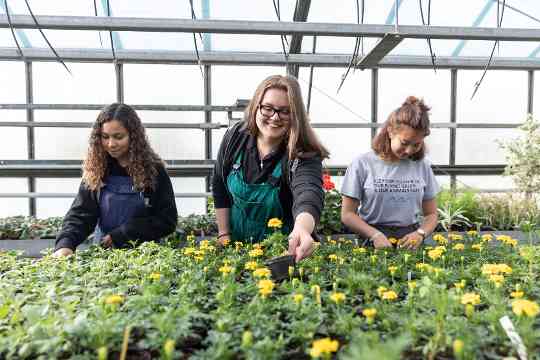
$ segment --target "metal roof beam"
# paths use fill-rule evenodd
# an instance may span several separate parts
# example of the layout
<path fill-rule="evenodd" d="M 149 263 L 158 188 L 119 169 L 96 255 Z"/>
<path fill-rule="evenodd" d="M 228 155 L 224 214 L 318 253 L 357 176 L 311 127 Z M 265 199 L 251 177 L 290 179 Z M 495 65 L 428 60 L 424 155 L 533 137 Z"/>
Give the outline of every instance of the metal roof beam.
<path fill-rule="evenodd" d="M 335 67 L 347 67 L 350 61 L 350 54 L 290 54 L 287 62 L 281 53 L 257 52 L 259 53 L 231 52 L 199 52 L 201 64 L 220 65 L 283 66 L 288 63 L 300 66 Z M 117 63 L 125 63 L 184 64 L 197 64 L 197 59 L 195 53 L 189 51 L 129 50 L 118 50 L 117 55 Z M 56 49 L 64 61 L 69 62 L 106 63 L 113 61 L 109 49 Z M 430 56 L 388 55 L 375 66 L 381 68 L 433 68 Z M 499 57 L 493 59 L 489 69 L 506 70 L 540 70 L 540 58 L 517 58 Z M 447 57 L 441 56 L 437 58 L 436 68 L 443 69 L 449 68 L 466 69 L 483 69 L 488 61 L 488 57 Z M 57 61 L 49 49 L 41 48 L 25 49 L 25 58 L 29 61 Z M 15 48 L 0 48 L 0 60 L 16 61 L 21 60 Z"/>
<path fill-rule="evenodd" d="M 307 35 L 349 37 L 382 37 L 387 33 L 395 33 L 405 38 L 436 39 L 494 40 L 505 41 L 540 41 L 540 29 L 522 28 L 484 28 L 437 26 L 399 25 L 399 31 L 395 32 L 395 27 L 391 25 L 369 24 L 324 23 L 261 21 L 169 19 L 159 18 L 94 17 L 90 16 L 36 16 L 42 29 L 114 31 L 173 32 L 190 33 L 194 32 L 205 33 L 249 34 L 272 35 Z M 12 15 L 12 22 L 15 28 L 35 29 L 36 25 L 30 16 L 24 15 Z M 0 14 L 0 28 L 10 28 L 6 15 Z"/>
<path fill-rule="evenodd" d="M 371 51 L 362 58 L 355 66 L 362 68 L 372 68 L 377 66 L 383 58 L 395 48 L 403 39 L 399 35 L 393 34 L 386 34 L 371 50 Z"/>

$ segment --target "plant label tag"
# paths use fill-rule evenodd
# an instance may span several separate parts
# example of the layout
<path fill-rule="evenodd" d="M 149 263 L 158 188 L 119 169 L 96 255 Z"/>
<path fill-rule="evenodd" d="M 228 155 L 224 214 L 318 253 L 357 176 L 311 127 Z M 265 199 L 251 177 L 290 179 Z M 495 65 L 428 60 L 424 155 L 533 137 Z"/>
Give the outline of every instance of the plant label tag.
<path fill-rule="evenodd" d="M 411 271 L 408 271 L 407 276 L 408 282 L 410 282 L 412 277 Z"/>
<path fill-rule="evenodd" d="M 520 336 L 515 329 L 513 324 L 508 316 L 504 316 L 499 319 L 500 323 L 509 338 L 516 349 L 521 360 L 527 360 L 527 353 L 526 348 Z"/>

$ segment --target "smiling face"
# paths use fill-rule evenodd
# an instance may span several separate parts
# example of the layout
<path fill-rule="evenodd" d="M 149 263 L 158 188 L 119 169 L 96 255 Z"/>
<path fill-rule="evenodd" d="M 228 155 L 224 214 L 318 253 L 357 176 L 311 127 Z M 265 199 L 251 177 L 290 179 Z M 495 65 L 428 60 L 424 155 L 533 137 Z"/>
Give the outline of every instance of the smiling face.
<path fill-rule="evenodd" d="M 280 142 L 285 138 L 290 125 L 290 107 L 287 92 L 284 90 L 276 88 L 269 88 L 264 94 L 259 105 L 259 108 L 256 113 L 256 122 L 260 137 L 267 141 L 275 143 Z"/>
<path fill-rule="evenodd" d="M 104 149 L 109 155 L 117 160 L 121 163 L 127 160 L 128 156 L 130 139 L 128 130 L 117 120 L 113 120 L 106 122 L 102 125 L 101 134 L 101 143 Z"/>
<path fill-rule="evenodd" d="M 405 125 L 401 125 L 397 128 L 389 128 L 389 137 L 390 135 L 392 153 L 399 159 L 404 159 L 409 158 L 416 153 L 422 149 L 425 136 L 424 132 L 416 130 L 409 126 Z"/>

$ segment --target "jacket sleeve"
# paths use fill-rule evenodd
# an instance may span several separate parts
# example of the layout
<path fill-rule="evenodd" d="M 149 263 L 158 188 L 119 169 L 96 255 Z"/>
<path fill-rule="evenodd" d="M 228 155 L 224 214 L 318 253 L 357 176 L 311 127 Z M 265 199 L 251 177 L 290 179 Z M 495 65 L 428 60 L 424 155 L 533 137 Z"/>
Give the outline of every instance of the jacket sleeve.
<path fill-rule="evenodd" d="M 178 218 L 178 216 L 173 189 L 170 178 L 165 168 L 160 166 L 158 169 L 158 174 L 156 188 L 151 194 L 149 204 L 151 207 L 141 216 L 135 216 L 127 222 L 112 230 L 109 234 L 117 247 L 122 247 L 129 240 L 147 241 L 159 239 L 170 234 L 175 231 Z"/>
<path fill-rule="evenodd" d="M 293 210 L 292 208 L 293 220 L 299 214 L 303 212 L 309 212 L 314 218 L 317 225 L 323 208 L 324 196 L 324 191 L 322 185 L 322 160 L 318 157 L 312 157 L 310 158 L 298 159 L 298 164 L 296 168 L 293 172 L 290 184 L 293 197 Z"/>
<path fill-rule="evenodd" d="M 73 250 L 85 240 L 95 229 L 99 216 L 99 206 L 97 200 L 97 196 L 95 191 L 91 191 L 87 186 L 81 183 L 78 193 L 71 206 L 64 218 L 62 228 L 56 239 L 55 247 L 55 251 L 61 248 L 69 248 Z"/>

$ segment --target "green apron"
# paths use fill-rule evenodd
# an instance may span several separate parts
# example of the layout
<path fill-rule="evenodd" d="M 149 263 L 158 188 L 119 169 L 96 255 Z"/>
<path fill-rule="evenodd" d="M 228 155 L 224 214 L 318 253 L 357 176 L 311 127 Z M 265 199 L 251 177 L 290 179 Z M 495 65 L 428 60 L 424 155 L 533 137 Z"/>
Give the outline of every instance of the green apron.
<path fill-rule="evenodd" d="M 243 150 L 242 150 L 235 160 L 231 171 L 227 178 L 227 186 L 233 200 L 230 217 L 230 227 L 233 240 L 239 241 L 258 242 L 262 241 L 269 232 L 267 226 L 268 220 L 272 218 L 278 218 L 282 220 L 284 224 L 283 232 L 288 233 L 283 216 L 283 210 L 279 199 L 280 181 L 282 173 L 282 160 L 277 164 L 267 182 L 259 184 L 249 184 L 244 181 L 244 173 L 242 167 Z"/>

